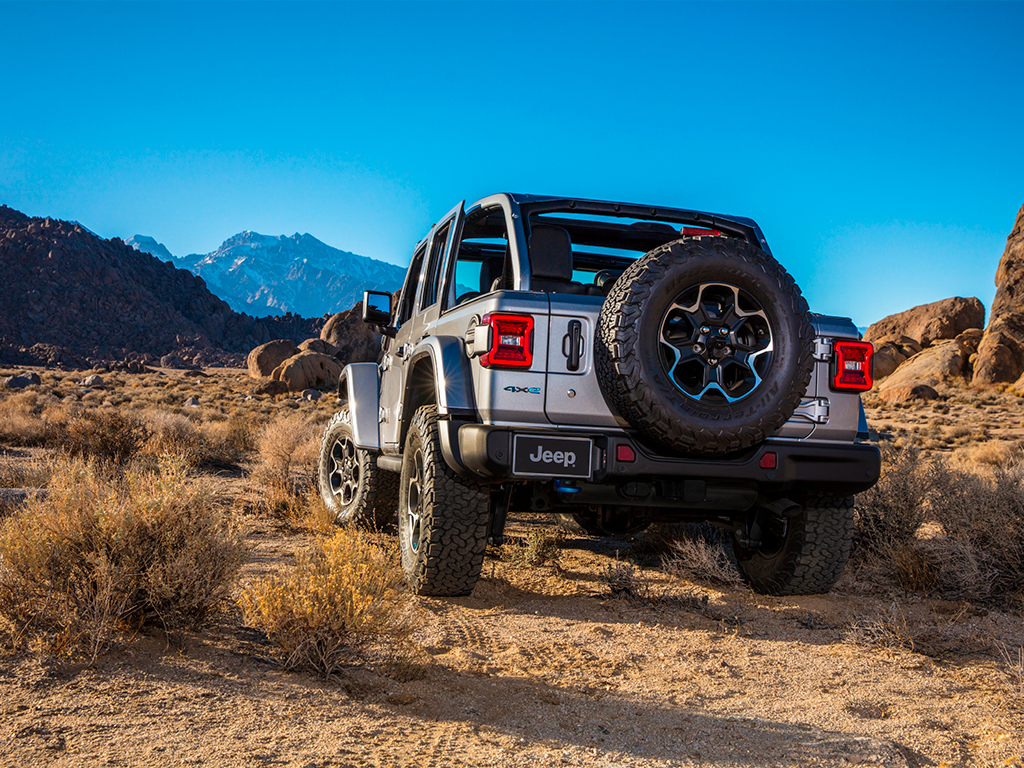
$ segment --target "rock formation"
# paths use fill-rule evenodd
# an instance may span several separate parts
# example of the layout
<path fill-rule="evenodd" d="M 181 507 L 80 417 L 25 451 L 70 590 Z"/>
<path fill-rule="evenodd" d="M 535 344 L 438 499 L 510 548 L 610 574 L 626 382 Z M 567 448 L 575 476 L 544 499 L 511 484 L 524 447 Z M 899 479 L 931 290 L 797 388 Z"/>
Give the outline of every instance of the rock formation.
<path fill-rule="evenodd" d="M 309 320 L 293 315 L 257 319 L 233 312 L 227 304 L 210 293 L 202 279 L 130 247 L 118 239 L 103 240 L 76 223 L 30 217 L 0 205 L 0 267 L 6 284 L 0 294 L 0 364 L 11 366 L 40 364 L 79 367 L 128 361 L 140 364 L 169 354 L 182 368 L 190 365 L 243 364 L 245 352 L 272 339 L 285 338 L 297 342 L 318 335 L 325 318 Z"/>
<path fill-rule="evenodd" d="M 984 307 L 977 298 L 954 297 L 928 304 L 916 306 L 906 311 L 886 317 L 870 326 L 864 334 L 864 341 L 876 342 L 891 336 L 908 337 L 918 342 L 922 347 L 926 347 L 939 340 L 953 339 L 967 329 L 984 327 Z"/>
<path fill-rule="evenodd" d="M 256 379 L 271 376 L 273 372 L 279 365 L 299 351 L 291 340 L 285 339 L 277 339 L 261 345 L 251 350 L 247 358 L 247 364 L 249 376 Z"/>
<path fill-rule="evenodd" d="M 996 273 L 995 282 L 997 290 L 991 310 L 989 324 L 978 348 L 973 384 L 987 385 L 1017 381 L 1024 372 L 1024 205 L 1018 213 Z"/>
<path fill-rule="evenodd" d="M 362 301 L 349 310 L 332 315 L 320 332 L 320 339 L 338 350 L 333 355 L 345 364 L 353 362 L 378 361 L 380 354 L 381 336 L 373 331 L 371 326 L 362 321 Z"/>
<path fill-rule="evenodd" d="M 298 392 L 308 389 L 331 389 L 336 388 L 342 369 L 341 365 L 335 358 L 314 352 L 306 352 L 298 353 L 284 361 L 273 371 L 272 378 L 286 384 L 289 391 Z"/>
<path fill-rule="evenodd" d="M 940 385 L 947 384 L 961 376 L 965 368 L 969 355 L 969 350 L 957 340 L 944 341 L 925 349 L 905 362 L 879 385 L 878 390 L 881 395 L 889 390 L 922 384 L 934 388 Z"/>

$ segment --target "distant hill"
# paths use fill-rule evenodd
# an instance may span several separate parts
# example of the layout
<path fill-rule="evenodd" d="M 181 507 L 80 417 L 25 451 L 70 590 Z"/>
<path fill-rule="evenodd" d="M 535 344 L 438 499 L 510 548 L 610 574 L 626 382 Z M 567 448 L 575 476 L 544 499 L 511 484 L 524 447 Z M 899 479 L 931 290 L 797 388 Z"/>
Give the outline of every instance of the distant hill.
<path fill-rule="evenodd" d="M 0 264 L 5 284 L 0 294 L 0 363 L 9 365 L 34 364 L 61 364 L 69 366 L 157 358 L 170 354 L 186 364 L 239 364 L 251 348 L 274 338 L 289 338 L 297 343 L 317 335 L 327 318 L 304 319 L 290 314 L 258 319 L 237 312 L 209 291 L 202 278 L 123 243 L 119 238 L 104 240 L 75 222 L 30 217 L 0 205 Z"/>
<path fill-rule="evenodd" d="M 282 314 L 289 312 L 309 317 L 345 310 L 360 301 L 364 290 L 397 291 L 406 275 L 403 268 L 329 246 L 309 234 L 271 236 L 245 231 L 229 238 L 213 253 L 174 257 L 152 237 L 135 234 L 127 243 L 202 277 L 211 291 L 223 299 L 236 311 L 254 314 Z"/>

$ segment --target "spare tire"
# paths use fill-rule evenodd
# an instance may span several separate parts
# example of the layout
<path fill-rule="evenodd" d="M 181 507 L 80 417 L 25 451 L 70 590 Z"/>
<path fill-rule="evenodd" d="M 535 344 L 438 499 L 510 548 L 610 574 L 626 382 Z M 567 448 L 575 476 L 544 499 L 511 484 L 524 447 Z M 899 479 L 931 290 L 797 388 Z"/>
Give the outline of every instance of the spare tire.
<path fill-rule="evenodd" d="M 651 251 L 628 267 L 614 285 L 603 305 L 598 324 L 594 355 L 601 389 L 610 407 L 642 435 L 674 451 L 699 455 L 724 454 L 753 446 L 774 433 L 791 417 L 807 388 L 813 368 L 812 344 L 814 335 L 808 306 L 794 280 L 774 258 L 754 245 L 733 237 L 681 238 Z"/>

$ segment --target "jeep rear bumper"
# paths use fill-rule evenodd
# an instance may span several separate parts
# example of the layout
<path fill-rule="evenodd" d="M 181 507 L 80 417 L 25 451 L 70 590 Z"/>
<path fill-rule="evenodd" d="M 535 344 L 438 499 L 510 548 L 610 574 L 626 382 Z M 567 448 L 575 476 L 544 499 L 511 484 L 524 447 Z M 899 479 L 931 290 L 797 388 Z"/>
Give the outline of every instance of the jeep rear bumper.
<path fill-rule="evenodd" d="M 626 434 L 574 433 L 542 429 L 502 427 L 452 421 L 441 424 L 442 445 L 445 457 L 452 469 L 464 475 L 492 482 L 515 480 L 533 481 L 554 480 L 571 485 L 596 485 L 615 486 L 624 504 L 647 498 L 644 486 L 656 482 L 660 485 L 678 484 L 679 498 L 690 497 L 697 503 L 701 485 L 746 487 L 767 495 L 778 495 L 793 489 L 826 491 L 843 495 L 855 494 L 874 486 L 880 475 L 880 453 L 874 445 L 859 442 L 850 444 L 800 441 L 772 438 L 757 447 L 732 456 L 711 458 L 668 456 L 655 453 Z M 587 438 L 593 442 L 589 477 L 562 475 L 553 470 L 550 474 L 516 472 L 513 467 L 513 450 L 516 437 L 548 437 L 552 442 L 561 438 Z"/>

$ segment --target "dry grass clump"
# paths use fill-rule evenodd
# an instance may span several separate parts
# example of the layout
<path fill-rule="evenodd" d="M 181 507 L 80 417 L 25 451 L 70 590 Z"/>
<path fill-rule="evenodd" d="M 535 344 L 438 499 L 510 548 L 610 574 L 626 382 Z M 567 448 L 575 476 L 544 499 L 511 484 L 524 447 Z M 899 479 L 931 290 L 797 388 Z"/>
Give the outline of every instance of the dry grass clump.
<path fill-rule="evenodd" d="M 226 596 L 243 559 L 242 544 L 225 517 L 214 506 L 202 487 L 188 479 L 184 462 L 166 456 L 157 472 L 132 472 L 114 479 L 91 463 L 71 460 L 55 468 L 46 500 L 34 500 L 0 526 L 0 613 L 14 625 L 16 641 L 35 637 L 43 651 L 56 654 L 85 649 L 94 657 L 109 645 L 118 630 L 131 631 L 153 619 L 169 631 L 200 624 Z"/>
<path fill-rule="evenodd" d="M 269 422 L 262 427 L 256 440 L 258 462 L 249 479 L 247 502 L 250 508 L 283 519 L 303 518 L 307 492 L 314 483 L 320 438 L 319 422 L 301 414 L 287 414 Z"/>
<path fill-rule="evenodd" d="M 71 457 L 97 460 L 118 465 L 122 465 L 133 459 L 150 437 L 150 430 L 140 417 L 132 413 L 110 408 L 98 408 L 56 412 L 50 415 L 47 424 L 47 443 L 62 453 Z"/>
<path fill-rule="evenodd" d="M 680 532 L 672 542 L 670 554 L 663 559 L 663 567 L 666 572 L 674 576 L 700 582 L 731 586 L 739 586 L 744 582 L 727 550 L 726 533 L 720 529 L 706 524 L 689 526 Z"/>
<path fill-rule="evenodd" d="M 145 414 L 144 418 L 149 431 L 149 436 L 144 447 L 144 453 L 155 456 L 167 454 L 178 456 L 190 467 L 197 467 L 208 462 L 213 452 L 213 448 L 198 425 L 187 417 L 163 411 L 150 411 Z"/>
<path fill-rule="evenodd" d="M 1022 461 L 1021 444 L 1017 441 L 992 440 L 972 445 L 963 450 L 962 454 L 966 460 L 974 462 L 978 464 L 995 467 L 1006 467 Z"/>
<path fill-rule="evenodd" d="M 1018 464 L 1008 468 L 997 468 L 986 476 L 963 468 L 939 461 L 934 476 L 935 498 L 933 516 L 942 527 L 945 536 L 931 543 L 934 560 L 938 565 L 938 580 L 941 588 L 968 596 L 1002 596 L 1024 592 L 1024 465 Z"/>
<path fill-rule="evenodd" d="M 45 442 L 47 434 L 46 424 L 42 416 L 44 401 L 36 392 L 19 392 L 4 396 L 0 401 L 0 443 L 18 446 L 38 446 Z"/>
<path fill-rule="evenodd" d="M 649 581 L 635 565 L 627 561 L 620 560 L 616 551 L 616 557 L 599 576 L 599 582 L 605 586 L 608 596 L 623 599 L 631 603 L 640 604 L 651 602 L 653 598 Z"/>
<path fill-rule="evenodd" d="M 48 486 L 53 469 L 52 462 L 41 460 L 16 461 L 6 456 L 0 458 L 0 488 L 44 488 Z"/>
<path fill-rule="evenodd" d="M 502 557 L 515 565 L 533 567 L 548 565 L 558 566 L 561 558 L 561 550 L 566 538 L 565 531 L 555 528 L 538 528 L 530 531 L 524 540 L 504 544 L 501 548 Z"/>
<path fill-rule="evenodd" d="M 265 577 L 250 585 L 242 594 L 240 602 L 247 621 L 264 630 L 282 651 L 284 667 L 291 669 L 306 668 L 324 677 L 332 676 L 361 648 L 375 642 L 385 641 L 393 646 L 406 640 L 415 627 L 409 612 L 411 601 L 393 556 L 379 548 L 363 533 L 353 528 L 343 528 L 332 537 L 319 540 L 311 551 L 299 554 L 295 567 L 285 574 Z"/>
<path fill-rule="evenodd" d="M 856 496 L 857 535 L 859 544 L 872 554 L 881 555 L 900 550 L 912 541 L 926 518 L 927 507 L 933 482 L 931 466 L 923 461 L 919 450 L 913 446 L 897 447 L 885 442 L 882 447 L 882 473 L 877 485 Z"/>

